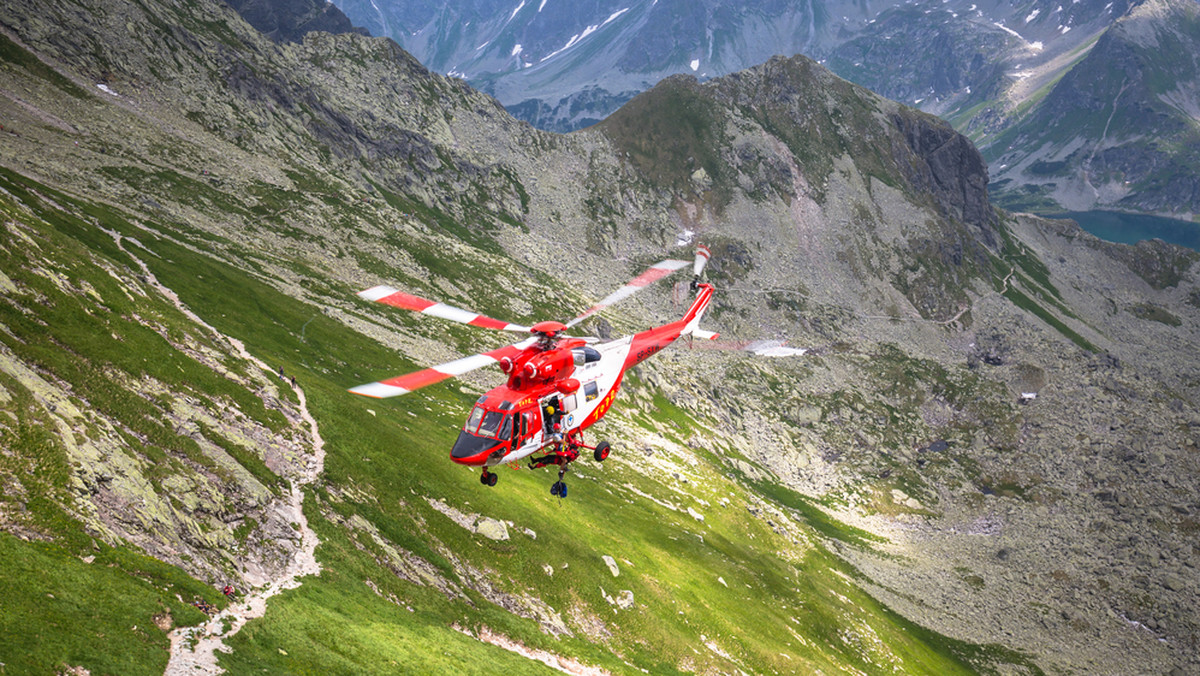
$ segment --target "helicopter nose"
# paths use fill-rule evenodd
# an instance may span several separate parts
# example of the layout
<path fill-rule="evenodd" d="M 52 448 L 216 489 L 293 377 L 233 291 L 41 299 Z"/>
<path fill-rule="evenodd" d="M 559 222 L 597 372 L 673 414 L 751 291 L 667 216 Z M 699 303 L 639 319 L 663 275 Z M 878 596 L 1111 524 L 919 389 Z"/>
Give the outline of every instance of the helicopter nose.
<path fill-rule="evenodd" d="M 500 446 L 495 439 L 476 436 L 465 431 L 460 431 L 459 436 L 451 450 L 450 456 L 451 460 L 457 463 L 467 465 L 483 465 L 490 454 Z"/>

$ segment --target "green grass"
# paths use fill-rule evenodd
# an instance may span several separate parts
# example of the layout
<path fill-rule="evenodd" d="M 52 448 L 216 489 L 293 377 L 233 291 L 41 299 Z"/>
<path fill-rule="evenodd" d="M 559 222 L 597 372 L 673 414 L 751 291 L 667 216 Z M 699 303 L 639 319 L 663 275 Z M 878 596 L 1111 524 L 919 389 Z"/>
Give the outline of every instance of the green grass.
<path fill-rule="evenodd" d="M 259 670 L 304 673 L 487 673 L 541 669 L 536 664 L 464 636 L 451 627 L 488 628 L 536 649 L 568 655 L 618 673 L 636 669 L 665 674 L 682 670 L 883 673 L 894 659 L 909 673 L 969 673 L 989 668 L 990 652 L 922 631 L 879 604 L 858 586 L 855 572 L 824 548 L 823 537 L 868 547 L 875 537 L 836 521 L 802 495 L 774 484 L 729 477 L 715 457 L 703 455 L 684 494 L 673 493 L 671 478 L 584 460 L 570 476 L 571 498 L 561 501 L 548 494 L 551 471 L 502 471 L 498 488 L 481 488 L 476 474 L 447 461 L 448 450 L 474 394 L 461 384 L 442 384 L 396 400 L 381 402 L 350 396 L 344 388 L 417 365 L 206 251 L 206 239 L 191 237 L 187 246 L 133 227 L 123 215 L 2 172 L 3 187 L 45 221 L 22 217 L 75 283 L 85 279 L 96 289 L 106 310 L 27 271 L 35 264 L 14 241 L 6 241 L 6 274 L 54 302 L 34 309 L 26 297 L 0 304 L 0 320 L 25 342 L 5 341 L 22 359 L 62 378 L 101 412 L 154 442 L 141 450 L 165 472 L 179 470 L 164 458 L 192 458 L 187 441 L 162 424 L 166 401 L 139 397 L 103 375 L 110 368 L 136 379 L 149 376 L 202 401 L 228 398 L 253 419 L 283 434 L 287 423 L 255 396 L 181 354 L 161 335 L 126 316 L 148 316 L 179 340 L 206 340 L 163 299 L 130 300 L 100 264 L 136 277 L 137 267 L 94 224 L 138 237 L 147 249 L 137 253 L 184 303 L 220 331 L 243 340 L 250 352 L 298 377 L 328 446 L 322 485 L 306 490 L 306 515 L 321 537 L 322 574 L 273 599 L 266 617 L 251 623 L 229 642 L 234 652 L 219 659 L 233 674 Z M 43 591 L 74 600 L 69 613 L 52 606 L 33 616 L 30 633 L 43 639 L 69 625 L 76 630 L 34 649 L 35 672 L 81 661 L 95 673 L 162 673 L 163 637 L 145 626 L 147 611 L 162 606 L 187 623 L 201 619 L 175 599 L 213 592 L 173 568 L 114 551 L 88 565 L 77 559 L 88 541 L 79 526 L 50 504 L 63 496 L 46 486 L 37 526 L 61 539 L 21 568 L 4 561 L 0 570 L 28 589 L 30 607 Z M 655 393 L 645 412 L 624 398 L 621 411 L 593 431 L 597 438 L 628 431 L 629 418 L 647 416 L 677 440 L 712 428 Z M 425 497 L 441 499 L 461 510 L 513 522 L 511 541 L 494 543 L 459 527 L 427 504 Z M 65 485 L 70 470 L 43 420 L 25 414 L 32 430 L 21 458 L 46 457 L 48 484 Z M 795 543 L 744 509 L 755 495 L 797 515 Z M 572 635 L 549 637 L 520 599 L 535 596 L 561 616 Z M 402 579 L 408 557 L 417 557 L 455 593 Z M 279 488 L 269 470 L 254 456 L 213 438 L 259 480 Z M 616 613 L 604 597 L 631 590 L 636 606 Z M 644 493 L 679 501 L 683 510 L 669 510 L 624 488 L 626 482 Z M 377 529 L 384 545 L 344 521 L 363 518 Z M 123 610 L 100 618 L 83 610 L 112 602 Z M 614 579 L 600 557 L 616 556 L 623 572 Z M 189 233 L 185 224 L 157 223 L 155 228 Z M 499 595 L 519 609 L 513 614 L 491 600 Z M 878 635 L 882 644 L 842 639 Z M 39 337 L 37 318 L 56 329 Z M 690 506 L 706 515 L 700 522 L 683 511 Z M 48 587 L 38 570 L 67 587 Z M 1003 652 L 997 660 L 1019 663 L 1021 657 Z M 585 627 L 598 621 L 608 637 Z M 487 577 L 484 587 L 466 566 Z M 712 640 L 729 658 L 707 648 Z"/>
<path fill-rule="evenodd" d="M 5 590 L 0 621 L 0 647 L 5 673 L 53 673 L 71 666 L 83 666 L 95 673 L 127 674 L 160 673 L 167 667 L 167 634 L 156 626 L 154 616 L 169 616 L 178 624 L 194 624 L 204 619 L 201 613 L 188 604 L 200 596 L 219 606 L 216 590 L 192 579 L 178 569 L 125 549 L 103 546 L 80 548 L 40 542 L 24 542 L 8 534 L 0 534 L 0 584 Z M 84 557 L 94 557 L 90 564 Z"/>
<path fill-rule="evenodd" d="M 1141 303 L 1131 307 L 1130 310 L 1135 316 L 1145 320 L 1158 322 L 1170 326 L 1179 326 L 1183 323 L 1180 318 L 1162 307 L 1149 303 Z"/>
<path fill-rule="evenodd" d="M 1017 306 L 1033 314 L 1045 322 L 1083 350 L 1094 353 L 1101 352 L 1096 346 L 1069 327 L 1055 315 L 1014 286 L 1010 285 L 1003 295 Z"/>
<path fill-rule="evenodd" d="M 81 89 L 73 82 L 46 65 L 39 59 L 31 53 L 15 43 L 4 34 L 0 34 L 0 61 L 23 69 L 38 78 L 48 82 L 72 97 L 83 101 L 92 98 L 88 93 Z"/>

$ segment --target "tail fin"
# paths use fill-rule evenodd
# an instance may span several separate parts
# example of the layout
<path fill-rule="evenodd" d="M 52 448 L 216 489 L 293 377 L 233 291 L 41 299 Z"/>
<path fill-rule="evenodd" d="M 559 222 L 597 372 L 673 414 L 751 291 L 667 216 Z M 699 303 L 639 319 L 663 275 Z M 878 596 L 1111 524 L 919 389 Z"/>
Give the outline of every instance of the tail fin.
<path fill-rule="evenodd" d="M 699 329 L 699 323 L 703 315 L 712 299 L 714 288 L 711 284 L 699 284 L 697 297 L 683 319 L 686 323 L 680 335 L 690 335 L 710 340 L 715 339 L 719 334 Z"/>

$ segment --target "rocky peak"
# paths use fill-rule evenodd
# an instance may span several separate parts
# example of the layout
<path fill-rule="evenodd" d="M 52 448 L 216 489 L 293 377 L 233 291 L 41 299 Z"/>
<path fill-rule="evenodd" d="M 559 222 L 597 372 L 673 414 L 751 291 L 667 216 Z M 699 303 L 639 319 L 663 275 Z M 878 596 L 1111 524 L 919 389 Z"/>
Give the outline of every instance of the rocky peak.
<path fill-rule="evenodd" d="M 367 36 L 371 34 L 366 29 L 354 26 L 349 18 L 333 4 L 317 0 L 227 0 L 228 4 L 234 9 L 250 24 L 276 42 L 300 42 L 305 34 L 314 31 L 321 31 L 335 34 L 354 33 Z"/>
<path fill-rule="evenodd" d="M 940 119 L 909 109 L 900 109 L 891 115 L 891 121 L 900 132 L 909 148 L 920 162 L 898 162 L 911 184 L 920 191 L 927 191 L 933 196 L 943 215 L 980 228 L 984 243 L 991 248 L 997 244 L 994 230 L 996 215 L 988 199 L 988 172 L 986 163 L 977 149 L 969 140 Z"/>
<path fill-rule="evenodd" d="M 942 120 L 887 100 L 840 78 L 805 56 L 775 57 L 764 64 L 701 84 L 690 75 L 673 75 L 633 101 L 600 126 L 628 150 L 633 161 L 651 176 L 672 177 L 675 185 L 702 166 L 707 175 L 719 181 L 730 165 L 746 164 L 727 157 L 723 167 L 711 145 L 738 132 L 722 129 L 723 121 L 743 116 L 788 146 L 809 183 L 818 186 L 832 169 L 831 158 L 849 156 L 862 172 L 905 187 L 912 195 L 930 194 L 943 217 L 979 228 L 984 245 L 994 247 L 996 218 L 987 194 L 988 173 L 985 161 L 971 142 Z M 784 171 L 772 185 L 780 195 L 794 192 L 791 175 Z M 879 125 L 881 115 L 891 125 Z M 651 120 L 662 117 L 661 127 Z"/>

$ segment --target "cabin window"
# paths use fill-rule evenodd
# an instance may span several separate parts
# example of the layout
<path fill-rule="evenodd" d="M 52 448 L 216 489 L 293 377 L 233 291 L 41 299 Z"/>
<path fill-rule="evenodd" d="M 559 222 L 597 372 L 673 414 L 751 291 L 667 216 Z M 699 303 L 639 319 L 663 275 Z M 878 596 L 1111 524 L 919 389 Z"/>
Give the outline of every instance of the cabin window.
<path fill-rule="evenodd" d="M 584 384 L 583 388 L 586 401 L 591 401 L 597 398 L 599 392 L 597 383 L 593 381 Z"/>
<path fill-rule="evenodd" d="M 499 435 L 499 439 L 508 441 L 511 437 L 513 420 L 511 416 L 505 416 L 504 421 L 501 427 Z"/>

